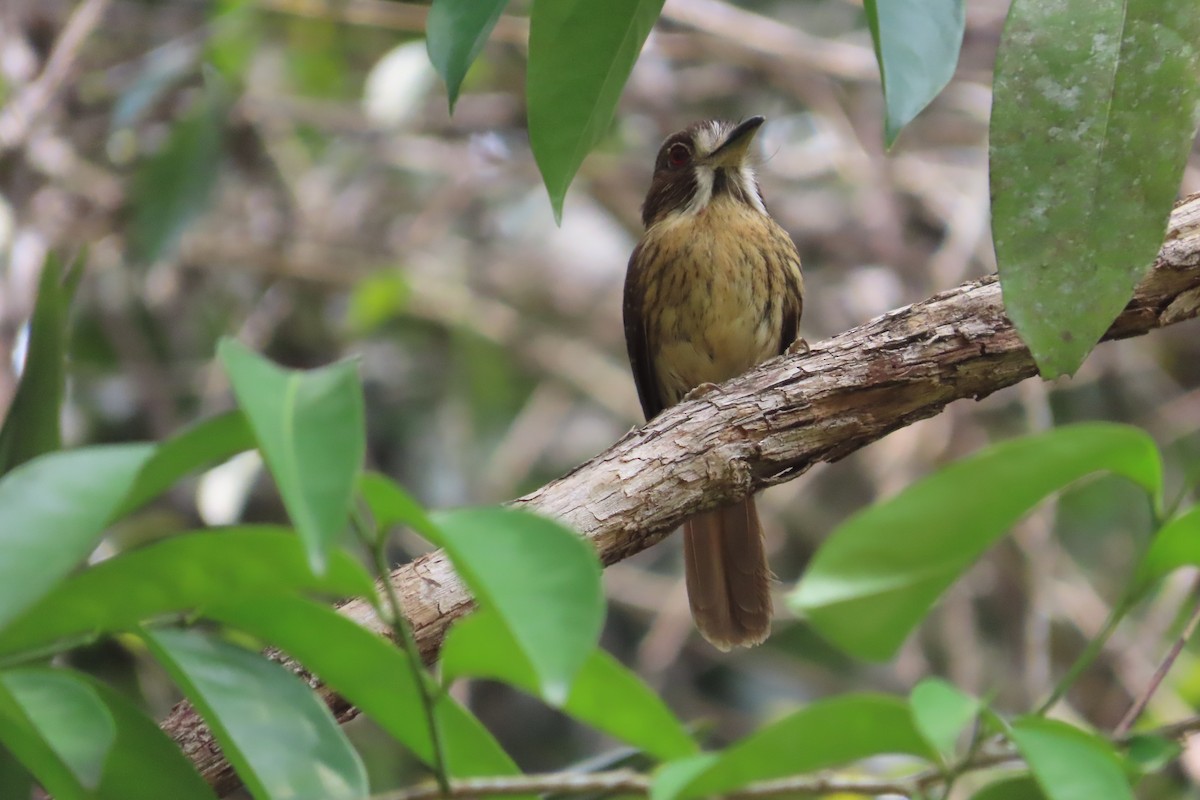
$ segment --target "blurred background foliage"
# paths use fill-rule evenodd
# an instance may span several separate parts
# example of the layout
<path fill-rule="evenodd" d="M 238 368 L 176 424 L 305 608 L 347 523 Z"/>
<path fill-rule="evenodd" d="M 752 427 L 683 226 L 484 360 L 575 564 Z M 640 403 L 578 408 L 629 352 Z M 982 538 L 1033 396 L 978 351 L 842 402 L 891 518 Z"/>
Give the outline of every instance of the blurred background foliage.
<path fill-rule="evenodd" d="M 0 337 L 0 410 L 11 402 L 40 268 L 47 252 L 88 254 L 75 305 L 64 435 L 67 444 L 158 439 L 231 404 L 229 387 L 212 358 L 218 336 L 231 333 L 285 365 L 308 367 L 356 354 L 366 386 L 370 465 L 397 478 L 431 508 L 503 502 L 558 476 L 603 449 L 641 420 L 624 353 L 620 305 L 625 263 L 641 231 L 639 209 L 660 140 L 697 118 L 765 114 L 759 173 L 767 205 L 800 246 L 809 291 L 801 333 L 813 342 L 901 305 L 992 271 L 986 152 L 991 70 L 1008 2 L 970 0 L 960 67 L 947 90 L 884 152 L 878 72 L 861 4 L 850 0 L 669 0 L 622 97 L 615 123 L 569 191 L 559 228 L 529 150 L 523 96 L 528 2 L 513 1 L 466 80 L 453 116 L 424 48 L 425 6 L 382 0 L 86 0 L 6 0 L 0 8 Z M 892 664 L 867 667 L 840 655 L 799 622 L 781 621 L 766 647 L 725 656 L 703 643 L 692 629 L 674 540 L 605 571 L 610 610 L 603 643 L 650 682 L 683 719 L 706 720 L 717 742 L 730 741 L 782 708 L 851 688 L 905 691 L 924 675 L 943 674 L 966 692 L 998 695 L 998 707 L 1027 708 L 1100 627 L 1150 525 L 1137 489 L 1108 478 L 1077 489 L 1035 514 L 958 585 Z M 1020 385 L 906 428 L 857 454 L 768 491 L 761 505 L 780 590 L 792 584 L 822 537 L 850 513 L 991 440 L 1077 420 L 1127 421 L 1146 428 L 1169 453 L 1168 476 L 1180 492 L 1200 459 L 1200 337 L 1194 322 L 1097 348 L 1074 379 Z M 1119 630 L 1101 661 L 1068 698 L 1080 717 L 1110 728 L 1149 679 L 1192 577 L 1178 574 Z M 254 456 L 244 456 L 185 485 L 116 533 L 108 546 L 119 548 L 198 525 L 283 518 L 280 503 Z M 513 690 L 476 681 L 465 698 L 526 770 L 546 770 L 605 752 L 611 744 Z M 75 657 L 116 678 L 160 715 L 174 698 L 162 677 L 110 644 Z M 1189 652 L 1150 706 L 1166 719 L 1200 704 L 1200 662 Z M 381 787 L 413 767 L 361 719 L 351 726 Z M 1200 155 L 1192 154 L 1182 193 L 1200 191 Z M 1200 776 L 1200 753 L 1188 752 L 1180 768 Z M 71 23 L 92 35 L 71 39 Z"/>

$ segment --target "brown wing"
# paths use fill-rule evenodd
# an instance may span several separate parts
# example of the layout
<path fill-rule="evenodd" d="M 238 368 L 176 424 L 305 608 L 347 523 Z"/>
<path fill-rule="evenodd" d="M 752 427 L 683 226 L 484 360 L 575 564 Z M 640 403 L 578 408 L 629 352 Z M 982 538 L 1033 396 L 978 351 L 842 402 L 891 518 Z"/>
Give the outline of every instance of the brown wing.
<path fill-rule="evenodd" d="M 643 247 L 640 242 L 635 248 L 629 261 L 624 288 L 623 314 L 626 345 L 636 387 L 646 420 L 651 419 L 662 410 L 662 405 L 645 325 L 645 317 L 642 306 L 644 291 L 641 285 Z"/>
<path fill-rule="evenodd" d="M 803 309 L 803 280 L 800 265 L 799 256 L 789 238 L 787 240 L 789 252 L 782 254 L 786 265 L 784 273 L 784 289 L 781 300 L 782 306 L 779 353 L 784 354 L 789 346 L 799 337 L 799 324 Z"/>

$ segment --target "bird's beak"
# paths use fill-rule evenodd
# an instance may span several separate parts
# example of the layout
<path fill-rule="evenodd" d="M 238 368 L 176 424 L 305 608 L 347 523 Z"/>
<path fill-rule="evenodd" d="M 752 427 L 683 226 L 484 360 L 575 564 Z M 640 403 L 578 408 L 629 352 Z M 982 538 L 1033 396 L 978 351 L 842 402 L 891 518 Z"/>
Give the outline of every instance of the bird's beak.
<path fill-rule="evenodd" d="M 737 168 L 741 166 L 757 131 L 765 121 L 764 116 L 753 116 L 738 124 L 725 140 L 707 157 L 703 161 L 706 165 L 721 168 Z"/>

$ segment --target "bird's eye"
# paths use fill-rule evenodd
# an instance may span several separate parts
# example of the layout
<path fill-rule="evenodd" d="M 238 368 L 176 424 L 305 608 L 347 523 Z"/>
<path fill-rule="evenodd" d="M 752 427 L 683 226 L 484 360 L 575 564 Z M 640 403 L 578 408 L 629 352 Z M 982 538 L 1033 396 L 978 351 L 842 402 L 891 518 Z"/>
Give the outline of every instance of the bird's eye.
<path fill-rule="evenodd" d="M 691 152 L 687 145 L 680 143 L 675 143 L 669 149 L 667 155 L 668 164 L 674 168 L 678 168 L 687 164 L 691 159 Z"/>

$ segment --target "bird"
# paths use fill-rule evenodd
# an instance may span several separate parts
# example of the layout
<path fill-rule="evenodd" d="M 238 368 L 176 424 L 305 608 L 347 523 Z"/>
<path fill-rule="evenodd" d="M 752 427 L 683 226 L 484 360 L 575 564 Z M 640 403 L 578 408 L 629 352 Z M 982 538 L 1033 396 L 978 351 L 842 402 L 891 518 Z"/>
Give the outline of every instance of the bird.
<path fill-rule="evenodd" d="M 658 150 L 650 187 L 642 207 L 643 234 L 629 259 L 624 286 L 623 319 L 628 354 L 640 402 L 647 421 L 673 405 L 715 390 L 722 383 L 773 357 L 808 347 L 798 335 L 803 303 L 803 281 L 798 251 L 790 236 L 767 212 L 755 175 L 751 145 L 765 118 L 755 115 L 739 122 L 718 119 L 699 121 L 668 137 Z M 770 573 L 754 498 L 752 494 L 736 504 L 694 514 L 683 523 L 685 575 L 692 616 L 701 635 L 720 651 L 763 643 L 771 629 Z"/>

